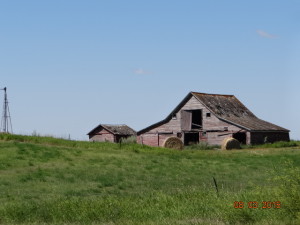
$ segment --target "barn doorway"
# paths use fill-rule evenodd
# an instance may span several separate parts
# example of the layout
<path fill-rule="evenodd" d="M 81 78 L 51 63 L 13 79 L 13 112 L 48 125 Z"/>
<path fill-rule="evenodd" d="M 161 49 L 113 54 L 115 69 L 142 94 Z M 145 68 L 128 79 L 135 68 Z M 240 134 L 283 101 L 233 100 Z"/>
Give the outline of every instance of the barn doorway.
<path fill-rule="evenodd" d="M 198 130 L 202 129 L 202 110 L 182 110 L 181 113 L 181 129 L 185 131 Z"/>
<path fill-rule="evenodd" d="M 246 144 L 246 133 L 244 132 L 238 132 L 233 134 L 233 138 L 237 139 L 241 144 Z"/>
<path fill-rule="evenodd" d="M 199 143 L 199 132 L 192 132 L 194 133 L 188 132 L 190 133 L 184 133 L 184 145 L 190 145 Z"/>

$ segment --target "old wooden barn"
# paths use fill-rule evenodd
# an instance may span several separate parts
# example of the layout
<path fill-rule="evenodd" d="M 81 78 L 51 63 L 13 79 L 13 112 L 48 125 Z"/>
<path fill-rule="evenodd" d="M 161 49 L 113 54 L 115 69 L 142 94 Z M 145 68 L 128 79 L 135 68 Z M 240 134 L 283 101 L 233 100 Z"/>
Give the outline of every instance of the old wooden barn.
<path fill-rule="evenodd" d="M 181 139 L 184 145 L 201 142 L 206 142 L 211 145 L 220 145 L 224 138 L 229 137 L 235 138 L 245 144 L 258 144 L 268 142 L 285 141 L 289 141 L 289 130 L 286 129 L 258 118 L 233 95 L 209 94 L 204 93 L 190 92 L 168 116 L 163 120 L 137 132 L 137 142 L 147 145 L 154 146 L 163 146 L 164 142 L 168 137 L 175 136 Z"/>
<path fill-rule="evenodd" d="M 88 133 L 90 141 L 105 142 L 105 141 L 118 143 L 119 141 L 120 143 L 121 138 L 127 138 L 131 136 L 136 136 L 136 131 L 131 128 L 128 126 L 123 124 L 119 125 L 104 124 L 100 124 Z"/>

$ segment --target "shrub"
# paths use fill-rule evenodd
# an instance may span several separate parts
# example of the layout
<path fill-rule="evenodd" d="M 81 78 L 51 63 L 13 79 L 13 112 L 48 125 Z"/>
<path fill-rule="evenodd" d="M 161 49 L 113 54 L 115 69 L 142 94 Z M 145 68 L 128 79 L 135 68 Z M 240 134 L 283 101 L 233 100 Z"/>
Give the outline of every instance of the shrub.
<path fill-rule="evenodd" d="M 129 144 L 138 142 L 136 140 L 136 136 L 131 136 L 127 138 L 121 138 L 120 141 L 122 143 Z"/>
<path fill-rule="evenodd" d="M 211 150 L 218 149 L 221 147 L 217 145 L 210 145 L 206 142 L 200 142 L 200 143 L 192 145 L 186 146 L 185 149 L 190 150 Z"/>

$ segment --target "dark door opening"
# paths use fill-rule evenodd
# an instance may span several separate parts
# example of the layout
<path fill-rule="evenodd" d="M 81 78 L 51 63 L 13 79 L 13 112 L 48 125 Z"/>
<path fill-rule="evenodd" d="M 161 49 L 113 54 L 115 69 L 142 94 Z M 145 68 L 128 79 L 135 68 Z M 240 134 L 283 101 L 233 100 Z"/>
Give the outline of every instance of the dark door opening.
<path fill-rule="evenodd" d="M 202 110 L 182 110 L 181 113 L 181 129 L 185 131 L 195 130 L 199 130 L 202 129 Z"/>
<path fill-rule="evenodd" d="M 199 143 L 199 134 L 198 132 L 196 133 L 184 133 L 184 145 L 190 145 Z"/>
<path fill-rule="evenodd" d="M 233 138 L 237 139 L 241 144 L 246 144 L 246 133 L 244 132 L 240 132 L 233 134 Z"/>
<path fill-rule="evenodd" d="M 192 110 L 192 124 L 191 128 L 194 129 L 201 129 L 202 127 L 202 110 Z"/>

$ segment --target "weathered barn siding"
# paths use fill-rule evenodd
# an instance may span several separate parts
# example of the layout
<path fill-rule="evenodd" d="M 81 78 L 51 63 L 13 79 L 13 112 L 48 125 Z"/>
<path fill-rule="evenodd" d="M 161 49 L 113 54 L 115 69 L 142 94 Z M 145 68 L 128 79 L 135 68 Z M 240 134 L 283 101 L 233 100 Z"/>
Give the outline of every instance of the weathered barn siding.
<path fill-rule="evenodd" d="M 176 136 L 176 135 L 172 133 L 173 134 L 169 134 L 153 133 L 148 133 L 146 134 L 142 134 L 144 135 L 137 136 L 137 143 L 143 144 L 151 146 L 163 146 L 164 142 L 167 138 L 172 136 Z"/>
<path fill-rule="evenodd" d="M 124 124 L 115 125 L 109 124 L 100 124 L 88 133 L 90 142 L 91 141 L 104 142 L 106 141 L 111 142 L 118 142 L 122 140 L 120 139 L 125 139 L 132 136 L 136 136 L 136 132 L 131 128 Z"/>
<path fill-rule="evenodd" d="M 269 142 L 273 142 L 282 140 L 289 141 L 289 130 L 286 129 L 258 118 L 248 109 L 233 95 L 221 95 L 190 92 L 174 110 L 165 119 L 138 132 L 137 142 L 153 146 L 163 146 L 164 141 L 171 136 L 176 136 L 180 138 L 185 145 L 200 142 L 206 142 L 211 145 L 220 145 L 225 138 L 229 137 L 233 137 L 245 144 L 250 144 L 261 143 L 266 140 L 266 135 Z"/>
<path fill-rule="evenodd" d="M 236 130 L 232 129 L 232 130 L 220 132 L 207 132 L 207 139 L 208 139 L 207 143 L 211 145 L 220 145 L 225 138 L 229 137 L 233 137 L 233 135 L 234 133 L 239 131 L 238 129 Z M 245 144 L 250 144 L 250 134 L 251 133 L 242 131 L 242 133 L 245 133 L 246 137 L 244 145 Z"/>
<path fill-rule="evenodd" d="M 153 133 L 148 133 L 141 136 L 138 136 L 137 141 L 139 143 L 151 146 L 158 146 L 158 142 L 157 138 L 158 140 L 157 134 Z"/>
<path fill-rule="evenodd" d="M 185 104 L 177 114 L 177 118 L 181 121 L 181 115 L 180 111 L 183 110 L 202 110 L 202 117 L 203 131 L 206 132 L 206 142 L 211 145 L 218 145 L 222 142 L 225 137 L 231 137 L 233 132 L 234 133 L 240 131 L 241 129 L 236 126 L 233 125 L 226 122 L 222 121 L 218 118 L 198 100 L 193 96 L 192 96 L 190 100 Z M 210 117 L 206 117 L 207 113 L 210 113 Z M 202 136 L 203 135 L 200 135 L 200 140 Z"/>
<path fill-rule="evenodd" d="M 111 142 L 115 142 L 115 138 L 113 134 L 109 132 L 102 128 L 95 132 L 95 134 L 91 135 L 90 136 L 90 141 L 104 142 L 106 141 Z"/>
<path fill-rule="evenodd" d="M 164 140 L 171 136 L 178 136 L 177 134 L 181 133 L 181 139 L 184 143 L 184 136 L 182 132 L 181 125 L 181 110 L 202 110 L 203 124 L 203 131 L 206 131 L 207 139 L 200 134 L 199 141 L 205 141 L 212 145 L 216 145 L 220 144 L 225 137 L 230 137 L 232 133 L 238 132 L 241 129 L 235 126 L 220 120 L 214 115 L 201 103 L 193 96 L 183 105 L 183 106 L 179 111 L 175 113 L 174 117 L 165 123 L 150 130 L 143 134 L 138 136 L 137 141 L 138 143 L 142 143 L 146 145 L 155 146 L 163 146 Z M 206 117 L 206 113 L 210 113 L 210 117 Z M 171 134 L 166 134 L 169 132 Z"/>

